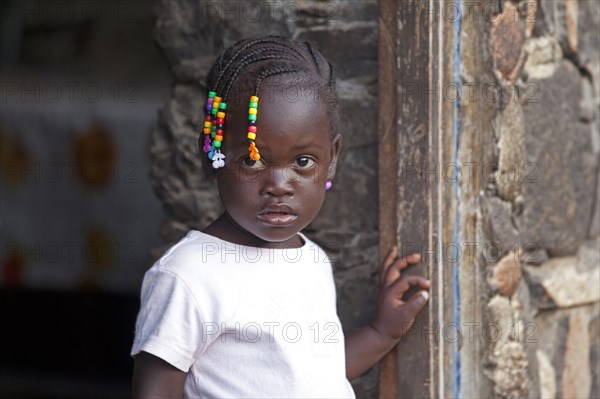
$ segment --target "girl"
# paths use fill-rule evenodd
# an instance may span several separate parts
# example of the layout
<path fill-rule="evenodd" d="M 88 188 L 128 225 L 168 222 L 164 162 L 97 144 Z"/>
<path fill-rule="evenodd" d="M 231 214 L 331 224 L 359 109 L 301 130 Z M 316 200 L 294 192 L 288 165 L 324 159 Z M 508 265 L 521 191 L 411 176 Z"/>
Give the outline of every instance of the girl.
<path fill-rule="evenodd" d="M 391 250 L 381 268 L 378 312 L 373 322 L 344 339 L 335 306 L 336 296 L 330 261 L 324 251 L 300 232 L 316 217 L 335 173 L 341 142 L 334 77 L 331 65 L 311 45 L 275 37 L 265 37 L 238 42 L 223 52 L 207 76 L 208 96 L 199 144 L 204 168 L 209 178 L 216 180 L 224 211 L 220 217 L 202 231 L 192 231 L 164 255 L 145 275 L 132 355 L 135 359 L 133 383 L 134 398 L 227 397 L 249 398 L 320 397 L 350 398 L 355 396 L 348 381 L 361 375 L 393 348 L 427 301 L 430 282 L 422 277 L 401 275 L 402 269 L 419 261 L 418 254 L 397 258 L 397 249 Z M 401 298 L 413 284 L 423 289 L 405 303 Z"/>

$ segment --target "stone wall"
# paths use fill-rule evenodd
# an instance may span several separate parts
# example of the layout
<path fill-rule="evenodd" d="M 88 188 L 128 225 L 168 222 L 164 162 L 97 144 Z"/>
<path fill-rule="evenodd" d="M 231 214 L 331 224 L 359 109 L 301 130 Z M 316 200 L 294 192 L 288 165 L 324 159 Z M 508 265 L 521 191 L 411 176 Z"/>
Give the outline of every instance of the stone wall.
<path fill-rule="evenodd" d="M 484 274 L 487 278 L 482 320 L 499 325 L 503 333 L 499 339 L 484 339 L 485 355 L 480 364 L 489 381 L 489 392 L 482 388 L 481 395 L 505 398 L 599 397 L 600 307 L 600 278 L 598 157 L 600 152 L 600 44 L 599 40 L 600 8 L 596 1 L 546 0 L 501 1 L 501 12 L 483 23 L 464 24 L 462 41 L 465 48 L 473 48 L 472 32 L 478 31 L 481 51 L 477 54 L 463 53 L 463 80 L 491 78 L 503 98 L 479 114 L 463 114 L 463 126 L 473 125 L 475 119 L 489 118 L 488 131 L 478 133 L 491 138 L 491 145 L 481 147 L 482 157 L 497 165 L 497 171 L 487 178 L 480 197 L 481 232 L 478 239 L 493 246 L 494 251 L 483 254 Z"/>
<path fill-rule="evenodd" d="M 373 0 L 316 2 L 308 1 L 225 1 L 207 1 L 163 0 L 156 8 L 156 38 L 171 64 L 176 80 L 171 97 L 161 109 L 158 125 L 153 134 L 150 149 L 153 161 L 152 174 L 156 192 L 166 208 L 168 218 L 162 223 L 161 232 L 167 246 L 180 238 L 189 228 L 202 229 L 220 213 L 220 204 L 215 185 L 202 178 L 200 159 L 196 144 L 205 94 L 204 80 L 209 69 L 221 49 L 242 38 L 266 34 L 274 34 L 314 43 L 337 69 L 341 116 L 344 137 L 342 154 L 334 184 L 317 219 L 304 232 L 325 248 L 335 261 L 334 269 L 338 293 L 338 309 L 345 332 L 351 331 L 370 320 L 374 313 L 376 295 L 377 247 L 377 114 L 376 102 L 377 60 L 377 2 Z M 359 397 L 375 397 L 377 388 L 377 368 L 353 383 Z M 157 256 L 164 248 L 156 250 Z"/>

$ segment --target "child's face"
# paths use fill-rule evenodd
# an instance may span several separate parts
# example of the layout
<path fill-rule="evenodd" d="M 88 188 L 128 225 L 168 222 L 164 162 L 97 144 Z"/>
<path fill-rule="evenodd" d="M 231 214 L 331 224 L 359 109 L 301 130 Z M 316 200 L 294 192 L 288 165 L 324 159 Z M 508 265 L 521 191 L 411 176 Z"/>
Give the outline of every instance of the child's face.
<path fill-rule="evenodd" d="M 332 139 L 330 133 L 330 123 L 325 105 L 309 90 L 298 90 L 294 96 L 279 87 L 271 90 L 265 85 L 259 96 L 256 145 L 262 160 L 254 162 L 249 157 L 247 134 L 247 101 L 230 109 L 227 115 L 222 151 L 226 155 L 225 167 L 217 169 L 217 178 L 220 195 L 226 211 L 231 219 L 241 228 L 242 234 L 248 234 L 249 239 L 256 237 L 267 242 L 283 243 L 297 239 L 296 234 L 315 218 L 323 203 L 326 181 L 333 178 L 341 143 L 340 135 Z"/>

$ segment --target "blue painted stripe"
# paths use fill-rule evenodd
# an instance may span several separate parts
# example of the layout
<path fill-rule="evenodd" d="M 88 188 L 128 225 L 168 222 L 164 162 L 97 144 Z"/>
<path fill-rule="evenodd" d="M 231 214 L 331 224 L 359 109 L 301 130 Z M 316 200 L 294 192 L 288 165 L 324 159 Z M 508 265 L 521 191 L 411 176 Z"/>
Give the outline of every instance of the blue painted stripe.
<path fill-rule="evenodd" d="M 461 91 L 462 87 L 460 68 L 460 39 L 462 15 L 454 21 L 453 50 L 454 61 L 453 66 L 453 79 Z M 461 130 L 461 96 L 458 94 L 453 111 L 453 126 L 452 130 L 453 146 L 453 159 L 455 165 L 459 165 L 458 152 Z M 455 252 L 453 259 L 458 259 L 453 266 L 453 286 L 454 308 L 453 321 L 460 331 L 460 295 L 459 276 L 460 254 Z M 457 204 L 453 234 L 453 250 L 456 252 L 458 247 L 460 250 L 460 235 L 459 235 L 461 223 L 460 202 L 460 185 L 458 181 L 453 186 L 454 195 Z M 457 343 L 454 354 L 454 397 L 459 399 L 461 384 L 461 358 Z M 458 10 L 464 10 L 462 0 L 457 0 L 456 5 Z"/>

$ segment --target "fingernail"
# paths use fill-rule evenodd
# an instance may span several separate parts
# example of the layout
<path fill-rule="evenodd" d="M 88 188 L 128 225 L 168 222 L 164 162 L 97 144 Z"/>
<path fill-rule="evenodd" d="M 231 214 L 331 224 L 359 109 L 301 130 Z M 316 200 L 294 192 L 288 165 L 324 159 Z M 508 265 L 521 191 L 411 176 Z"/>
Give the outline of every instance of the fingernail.
<path fill-rule="evenodd" d="M 421 296 L 420 300 L 424 302 L 428 300 L 429 298 L 429 293 L 426 291 L 422 291 L 421 293 L 420 291 L 420 296 Z"/>

